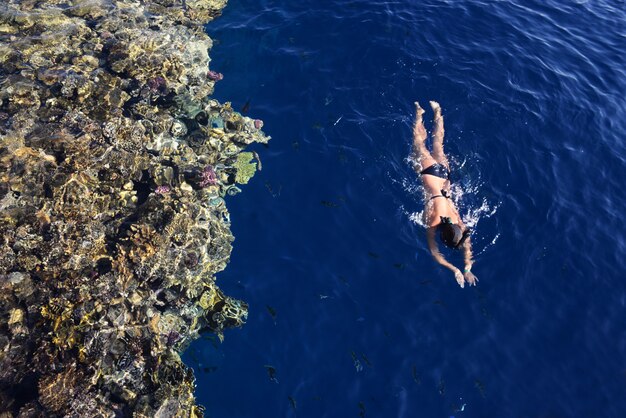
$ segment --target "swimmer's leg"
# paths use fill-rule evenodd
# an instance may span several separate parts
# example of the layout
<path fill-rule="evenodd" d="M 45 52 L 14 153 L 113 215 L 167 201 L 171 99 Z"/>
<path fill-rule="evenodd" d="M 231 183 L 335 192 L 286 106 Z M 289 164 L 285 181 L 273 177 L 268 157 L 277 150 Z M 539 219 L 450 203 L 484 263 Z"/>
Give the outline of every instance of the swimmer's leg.
<path fill-rule="evenodd" d="M 430 104 L 434 112 L 434 116 L 433 121 L 434 121 L 433 136 L 433 156 L 436 161 L 444 166 L 449 169 L 449 165 L 448 160 L 444 152 L 443 144 L 444 136 L 444 121 L 439 103 L 430 100 Z"/>
<path fill-rule="evenodd" d="M 421 108 L 418 102 L 415 102 L 416 108 L 416 118 L 413 131 L 413 144 L 415 159 L 414 169 L 418 172 L 436 163 L 436 160 L 431 155 L 425 145 L 425 142 L 427 138 L 427 133 L 423 123 L 423 115 L 425 111 Z"/>

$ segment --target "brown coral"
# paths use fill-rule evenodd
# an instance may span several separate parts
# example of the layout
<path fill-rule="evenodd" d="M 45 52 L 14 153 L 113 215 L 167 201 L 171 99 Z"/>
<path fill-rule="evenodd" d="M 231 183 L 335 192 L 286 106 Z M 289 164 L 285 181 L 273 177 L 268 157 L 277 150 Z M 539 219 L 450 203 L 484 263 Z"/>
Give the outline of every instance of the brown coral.
<path fill-rule="evenodd" d="M 233 238 L 229 228 L 229 215 L 222 198 L 234 189 L 236 156 L 248 143 L 268 141 L 253 120 L 210 98 L 216 79 L 208 74 L 210 40 L 201 26 L 221 12 L 226 0 L 160 0 L 139 3 L 128 0 L 96 0 L 87 2 L 7 0 L 0 7 L 0 313 L 0 412 L 17 416 L 202 416 L 193 399 L 194 378 L 191 370 L 181 363 L 178 352 L 203 330 L 213 330 L 221 339 L 225 328 L 243 325 L 248 305 L 224 295 L 215 284 L 215 274 L 224 269 L 229 260 Z"/>

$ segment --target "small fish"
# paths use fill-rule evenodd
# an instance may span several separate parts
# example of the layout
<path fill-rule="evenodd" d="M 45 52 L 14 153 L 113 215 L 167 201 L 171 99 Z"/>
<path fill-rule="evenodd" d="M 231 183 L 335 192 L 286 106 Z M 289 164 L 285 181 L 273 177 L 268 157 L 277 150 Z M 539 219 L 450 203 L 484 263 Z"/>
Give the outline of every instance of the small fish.
<path fill-rule="evenodd" d="M 402 270 L 405 267 L 404 264 L 400 263 L 394 263 L 393 266 L 398 269 Z"/>
<path fill-rule="evenodd" d="M 333 126 L 335 126 L 340 122 L 343 117 L 343 115 L 342 115 L 334 122 Z"/>
<path fill-rule="evenodd" d="M 333 100 L 332 96 L 331 95 L 327 95 L 324 102 L 325 106 L 328 106 Z"/>
<path fill-rule="evenodd" d="M 354 364 L 355 368 L 357 372 L 361 372 L 363 369 L 363 367 L 360 361 L 357 357 L 355 352 L 353 351 L 352 350 L 351 354 Z"/>
<path fill-rule="evenodd" d="M 451 407 L 453 413 L 462 412 L 464 412 L 466 405 L 466 403 L 463 403 L 460 407 L 455 404 L 457 403 L 453 403 Z M 462 398 L 460 398 L 459 401 L 462 401 Z"/>
<path fill-rule="evenodd" d="M 265 365 L 263 366 L 267 369 L 268 375 L 268 376 L 271 382 L 278 383 L 278 381 L 276 375 L 276 370 L 273 366 L 269 365 Z"/>
<path fill-rule="evenodd" d="M 366 411 L 365 406 L 363 402 L 359 402 L 359 416 L 360 418 L 364 418 L 365 417 L 365 413 Z"/>
<path fill-rule="evenodd" d="M 368 358 L 367 357 L 364 353 L 361 353 L 361 357 L 364 361 L 365 363 L 368 367 L 372 367 L 372 365 Z"/>
<path fill-rule="evenodd" d="M 369 251 L 368 254 L 371 258 L 376 259 L 380 258 L 378 257 L 380 256 L 376 253 L 371 251 Z"/>
<path fill-rule="evenodd" d="M 412 371 L 412 377 L 413 379 L 416 384 L 420 384 L 421 382 L 421 381 L 418 374 L 416 365 L 413 365 L 412 368 L 411 373 Z"/>
<path fill-rule="evenodd" d="M 474 290 L 477 292 L 479 301 L 480 309 L 481 313 L 485 318 L 490 319 L 491 316 L 487 308 L 487 299 L 484 293 L 478 289 Z"/>
<path fill-rule="evenodd" d="M 317 130 L 321 130 L 323 128 L 321 124 L 318 122 L 317 122 L 312 125 L 313 130 L 314 129 Z"/>
<path fill-rule="evenodd" d="M 292 396 L 288 396 L 289 402 L 290 402 L 290 406 L 295 410 L 297 409 L 297 405 L 296 401 Z"/>
<path fill-rule="evenodd" d="M 323 300 L 323 299 L 327 299 L 329 296 L 321 294 L 319 294 L 319 298 Z"/>
<path fill-rule="evenodd" d="M 347 162 L 348 159 L 344 151 L 340 149 L 339 151 L 338 149 L 338 158 L 339 162 L 343 163 Z"/>
<path fill-rule="evenodd" d="M 439 305 L 443 307 L 445 307 L 446 306 L 444 302 L 443 301 L 438 299 L 433 302 L 433 304 Z"/>
<path fill-rule="evenodd" d="M 246 114 L 249 111 L 250 107 L 250 99 L 248 99 L 245 103 L 241 109 L 240 113 L 242 114 Z"/>
<path fill-rule="evenodd" d="M 433 281 L 429 280 L 422 280 L 420 283 L 420 285 L 426 285 L 431 283 Z"/>
<path fill-rule="evenodd" d="M 339 205 L 335 203 L 330 201 L 322 200 L 320 203 L 324 206 L 326 207 L 333 208 L 339 207 Z"/>
<path fill-rule="evenodd" d="M 438 387 L 438 391 L 441 396 L 443 396 L 445 393 L 445 384 L 443 378 L 440 378 L 440 381 Z"/>
<path fill-rule="evenodd" d="M 280 196 L 281 191 L 282 189 L 282 185 L 279 185 L 278 191 L 276 193 L 274 190 L 272 186 L 269 182 L 265 182 L 265 186 L 266 188 L 272 196 L 272 197 L 276 198 L 276 197 Z"/>
<path fill-rule="evenodd" d="M 475 387 L 478 389 L 481 395 L 481 397 L 485 398 L 485 390 L 484 385 L 479 379 L 475 379 L 474 382 Z"/>
<path fill-rule="evenodd" d="M 275 322 L 276 322 L 276 318 L 277 314 L 274 308 L 269 305 L 266 305 L 266 308 L 268 312 L 274 321 Z"/>
<path fill-rule="evenodd" d="M 343 284 L 348 285 L 348 280 L 343 276 L 338 276 L 338 278 Z"/>
<path fill-rule="evenodd" d="M 297 141 L 293 141 L 292 144 L 292 148 L 297 151 L 300 149 L 300 143 Z"/>
<path fill-rule="evenodd" d="M 547 247 L 543 247 L 542 251 L 541 252 L 536 258 L 536 260 L 540 260 L 546 257 L 547 253 Z"/>
<path fill-rule="evenodd" d="M 203 369 L 202 369 L 204 373 L 210 373 L 214 372 L 219 368 L 216 366 L 210 366 L 208 367 L 203 367 Z"/>

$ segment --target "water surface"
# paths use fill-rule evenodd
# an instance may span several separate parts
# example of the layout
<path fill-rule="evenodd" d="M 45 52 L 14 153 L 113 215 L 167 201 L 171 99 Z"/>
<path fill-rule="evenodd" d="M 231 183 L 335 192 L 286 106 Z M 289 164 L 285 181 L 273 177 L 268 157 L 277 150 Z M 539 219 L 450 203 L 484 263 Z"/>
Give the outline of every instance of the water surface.
<path fill-rule="evenodd" d="M 228 332 L 222 345 L 203 339 L 193 344 L 184 357 L 198 372 L 197 396 L 210 417 L 622 417 L 626 408 L 625 241 L 622 214 L 626 198 L 621 182 L 625 168 L 626 88 L 624 45 L 626 15 L 624 3 L 617 1 L 456 1 L 239 1 L 230 3 L 223 16 L 206 28 L 215 41 L 211 67 L 226 74 L 215 94 L 240 110 L 249 99 L 249 116 L 263 119 L 273 138 L 268 149 L 262 149 L 263 169 L 240 195 L 228 201 L 236 240 L 230 267 L 217 279 L 227 293 L 250 302 L 250 318 L 245 328 Z M 477 288 L 459 289 L 451 273 L 435 265 L 427 251 L 422 227 L 412 220 L 423 208 L 418 182 L 408 162 L 414 101 L 439 100 L 445 113 L 446 143 L 463 194 L 460 203 L 462 215 L 476 224 Z"/>

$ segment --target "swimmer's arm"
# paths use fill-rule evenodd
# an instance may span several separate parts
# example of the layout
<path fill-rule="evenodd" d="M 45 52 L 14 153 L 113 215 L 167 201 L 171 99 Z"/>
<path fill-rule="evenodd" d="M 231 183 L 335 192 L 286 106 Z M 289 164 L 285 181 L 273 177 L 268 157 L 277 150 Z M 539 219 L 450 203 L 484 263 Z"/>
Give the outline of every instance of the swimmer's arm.
<path fill-rule="evenodd" d="M 471 238 L 469 235 L 463 243 L 464 265 L 464 270 L 463 275 L 466 281 L 470 286 L 473 285 L 475 286 L 478 281 L 477 277 L 470 271 L 474 261 L 473 258 L 471 242 Z M 461 223 L 464 231 L 467 228 Z"/>
<path fill-rule="evenodd" d="M 440 252 L 437 245 L 435 237 L 436 229 L 435 227 L 431 227 L 427 229 L 427 236 L 428 246 L 431 253 L 434 259 L 441 265 L 447 268 L 456 273 L 458 270 L 455 266 L 448 262 L 445 258 Z"/>
<path fill-rule="evenodd" d="M 471 242 L 471 236 L 468 236 L 465 240 L 463 244 L 464 266 L 464 273 L 468 272 L 471 268 L 473 264 L 473 256 Z M 467 228 L 460 220 L 459 223 L 464 232 Z"/>
<path fill-rule="evenodd" d="M 435 260 L 441 265 L 449 269 L 454 273 L 455 279 L 459 285 L 463 288 L 465 283 L 463 275 L 460 270 L 450 263 L 446 261 L 442 254 L 439 252 L 438 247 L 436 243 L 435 236 L 435 232 L 436 228 L 432 227 L 427 229 L 427 233 L 428 245 L 432 255 Z"/>

